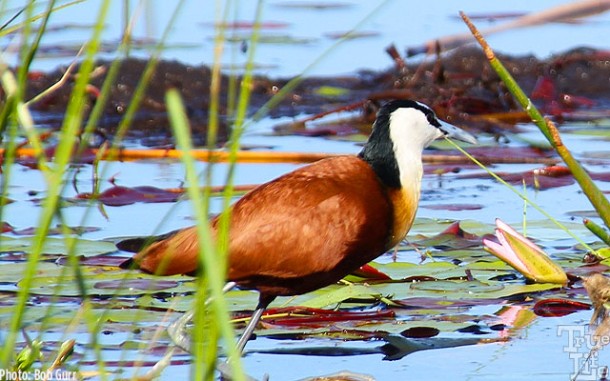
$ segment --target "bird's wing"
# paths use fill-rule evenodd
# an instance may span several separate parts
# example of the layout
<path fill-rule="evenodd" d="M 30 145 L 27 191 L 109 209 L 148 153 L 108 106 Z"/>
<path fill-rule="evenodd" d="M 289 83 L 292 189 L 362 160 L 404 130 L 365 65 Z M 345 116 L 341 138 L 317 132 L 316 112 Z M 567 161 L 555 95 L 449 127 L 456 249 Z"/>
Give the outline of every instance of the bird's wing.
<path fill-rule="evenodd" d="M 352 270 L 382 254 L 391 225 L 392 210 L 387 197 L 369 166 L 356 158 L 346 157 L 345 160 L 330 159 L 291 173 L 258 189 L 233 206 L 230 240 L 229 279 L 239 279 L 267 277 L 298 278 L 308 274 L 330 272 L 340 267 Z"/>

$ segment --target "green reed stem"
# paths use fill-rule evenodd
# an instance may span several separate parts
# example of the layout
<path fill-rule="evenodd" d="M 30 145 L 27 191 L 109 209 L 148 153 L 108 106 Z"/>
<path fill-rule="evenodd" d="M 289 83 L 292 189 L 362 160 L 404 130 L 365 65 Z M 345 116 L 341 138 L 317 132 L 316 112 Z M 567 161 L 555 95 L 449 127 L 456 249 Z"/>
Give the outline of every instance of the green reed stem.
<path fill-rule="evenodd" d="M 583 219 L 583 223 L 588 230 L 590 231 L 603 241 L 605 244 L 610 246 L 610 233 L 602 227 L 597 224 L 594 222 L 588 219 Z"/>
<path fill-rule="evenodd" d="M 570 151 L 563 143 L 556 127 L 552 121 L 542 115 L 523 91 L 509 72 L 495 55 L 491 48 L 468 17 L 461 11 L 461 16 L 482 48 L 490 64 L 505 84 L 510 92 L 540 130 L 566 164 L 583 191 L 607 227 L 610 227 L 610 202 L 600 190 L 583 167 L 573 156 Z"/>

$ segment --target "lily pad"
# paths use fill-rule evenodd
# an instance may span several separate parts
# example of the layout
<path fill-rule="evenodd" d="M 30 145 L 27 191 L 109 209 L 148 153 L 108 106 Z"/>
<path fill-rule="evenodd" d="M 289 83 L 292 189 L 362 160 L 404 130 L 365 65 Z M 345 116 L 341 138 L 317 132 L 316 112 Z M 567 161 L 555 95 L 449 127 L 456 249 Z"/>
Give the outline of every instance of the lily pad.
<path fill-rule="evenodd" d="M 150 203 L 175 202 L 179 199 L 183 192 L 170 191 L 152 186 L 138 186 L 133 188 L 121 186 L 115 186 L 105 190 L 98 195 L 93 195 L 89 193 L 81 193 L 77 195 L 76 199 L 95 199 L 104 204 L 110 206 L 121 206 L 130 205 L 139 202 Z"/>
<path fill-rule="evenodd" d="M 479 293 L 496 292 L 504 289 L 504 285 L 500 284 L 488 284 L 477 281 L 465 281 L 461 282 L 455 281 L 434 281 L 432 282 L 420 282 L 411 284 L 410 288 L 417 290 L 440 292 L 458 292 Z"/>
<path fill-rule="evenodd" d="M 82 282 L 84 288 L 88 295 L 107 296 L 134 296 L 162 291 L 166 293 L 177 293 L 194 292 L 192 278 L 183 276 L 174 276 L 161 278 L 151 275 L 120 271 L 85 271 Z M 30 293 L 40 295 L 81 296 L 82 292 L 76 277 L 70 272 L 65 274 L 55 274 L 51 276 L 38 276 L 33 279 L 30 289 Z"/>
<path fill-rule="evenodd" d="M 76 238 L 75 247 L 75 254 L 81 256 L 91 256 L 110 253 L 116 251 L 116 247 L 112 243 L 104 241 L 96 241 Z M 32 254 L 34 237 L 21 237 L 17 238 L 2 236 L 0 239 L 0 252 L 20 252 Z M 42 250 L 42 254 L 51 254 L 68 255 L 68 247 L 64 238 L 46 237 L 44 243 Z"/>

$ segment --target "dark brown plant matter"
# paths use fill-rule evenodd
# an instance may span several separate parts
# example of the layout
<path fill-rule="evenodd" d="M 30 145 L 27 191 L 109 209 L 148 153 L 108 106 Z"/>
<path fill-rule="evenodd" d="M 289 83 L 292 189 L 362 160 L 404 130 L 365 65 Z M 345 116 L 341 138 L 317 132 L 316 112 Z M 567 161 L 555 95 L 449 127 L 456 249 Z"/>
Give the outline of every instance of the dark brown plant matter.
<path fill-rule="evenodd" d="M 441 118 L 486 131 L 497 132 L 519 120 L 520 110 L 479 49 L 474 47 L 465 47 L 437 56 L 431 55 L 422 61 L 410 63 L 388 50 L 395 65 L 386 71 L 362 71 L 351 76 L 307 78 L 269 113 L 272 117 L 322 114 L 345 108 L 362 109 L 363 121 L 373 120 L 376 104 L 392 98 L 410 98 L 419 100 L 432 106 Z M 610 52 L 583 48 L 579 48 L 542 60 L 529 56 L 499 56 L 523 88 L 544 112 L 558 119 L 587 114 L 576 111 L 605 110 L 610 100 Z M 183 96 L 197 144 L 204 144 L 207 128 L 211 70 L 204 66 L 190 66 L 174 61 L 164 61 L 159 63 L 127 137 L 151 146 L 171 145 L 172 141 L 164 100 L 166 89 L 178 88 Z M 147 62 L 142 60 L 128 59 L 122 62 L 119 75 L 102 118 L 98 124 L 99 132 L 105 136 L 112 136 L 123 117 Z M 75 80 L 73 74 L 67 84 L 41 101 L 32 105 L 38 124 L 54 127 L 60 125 Z M 255 112 L 292 78 L 255 77 L 249 112 Z M 27 93 L 28 99 L 60 80 L 66 68 L 60 68 L 50 73 L 31 73 Z M 96 101 L 110 62 L 99 62 L 94 77 L 88 90 L 90 106 Z M 330 98 L 316 91 L 322 86 L 333 86 L 349 90 L 341 95 Z M 221 87 L 221 115 L 226 115 L 226 96 L 229 80 L 223 75 Z M 227 122 L 222 116 L 219 143 L 226 141 L 228 134 Z"/>

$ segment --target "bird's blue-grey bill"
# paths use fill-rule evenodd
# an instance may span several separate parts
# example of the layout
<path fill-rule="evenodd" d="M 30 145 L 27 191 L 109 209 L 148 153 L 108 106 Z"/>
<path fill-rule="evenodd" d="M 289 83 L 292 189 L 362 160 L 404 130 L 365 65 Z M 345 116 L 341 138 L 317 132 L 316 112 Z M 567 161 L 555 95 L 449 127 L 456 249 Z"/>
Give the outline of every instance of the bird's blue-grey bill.
<path fill-rule="evenodd" d="M 441 130 L 445 132 L 446 136 L 453 139 L 473 144 L 477 144 L 478 140 L 474 136 L 467 132 L 455 126 L 440 120 L 441 126 Z"/>

